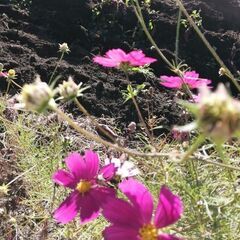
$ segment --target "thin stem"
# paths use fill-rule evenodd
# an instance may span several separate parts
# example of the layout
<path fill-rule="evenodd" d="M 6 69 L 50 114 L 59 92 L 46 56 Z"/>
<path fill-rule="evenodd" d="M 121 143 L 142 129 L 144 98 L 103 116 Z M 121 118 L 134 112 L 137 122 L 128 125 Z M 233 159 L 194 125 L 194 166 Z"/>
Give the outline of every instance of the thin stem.
<path fill-rule="evenodd" d="M 54 70 L 51 75 L 49 82 L 50 85 L 52 81 L 56 72 L 58 67 L 62 60 L 64 56 L 64 52 L 62 52 L 60 58 L 55 67 Z"/>
<path fill-rule="evenodd" d="M 175 49 L 175 61 L 177 65 L 178 63 L 179 47 L 180 31 L 181 22 L 182 12 L 180 8 L 179 9 L 177 23 L 176 34 Z"/>
<path fill-rule="evenodd" d="M 210 160 L 202 158 L 196 158 L 196 160 L 204 161 L 204 162 L 214 165 L 221 167 L 227 168 L 233 170 L 240 171 L 240 168 L 238 167 L 232 166 L 227 164 L 215 162 L 215 161 Z"/>
<path fill-rule="evenodd" d="M 152 45 L 153 45 L 157 52 L 166 64 L 172 69 L 174 69 L 175 68 L 173 64 L 168 60 L 160 49 L 157 45 L 155 41 L 153 39 L 147 28 L 146 24 L 145 24 L 144 20 L 138 0 L 136 0 L 136 6 L 133 6 L 135 14 L 137 17 L 147 37 Z"/>
<path fill-rule="evenodd" d="M 142 14 L 141 8 L 139 4 L 138 0 L 135 0 L 136 6 L 133 6 L 135 14 L 139 21 L 147 37 L 151 44 L 152 44 L 159 55 L 163 60 L 169 67 L 175 73 L 183 80 L 183 76 L 180 74 L 179 73 L 178 69 L 171 63 L 163 53 L 160 48 L 159 48 L 154 40 L 148 30 Z M 185 84 L 185 88 L 186 92 L 189 96 L 192 100 L 193 98 L 192 94 L 187 84 Z"/>
<path fill-rule="evenodd" d="M 225 152 L 222 144 L 216 144 L 215 147 L 216 150 L 219 155 L 219 156 L 224 164 L 226 165 L 229 164 L 230 160 L 228 156 Z M 231 171 L 228 168 L 228 174 L 232 181 L 234 181 L 234 177 Z"/>
<path fill-rule="evenodd" d="M 78 125 L 69 117 L 57 107 L 51 107 L 51 109 L 59 115 L 63 120 L 67 121 L 69 125 L 73 128 L 79 133 L 86 137 L 88 139 L 92 140 L 96 142 L 112 148 L 118 151 L 123 152 L 133 157 L 159 157 L 157 158 L 169 156 L 169 154 L 159 153 L 144 153 L 124 148 L 116 144 L 113 144 L 107 141 L 106 141 L 94 134 L 89 132 Z"/>
<path fill-rule="evenodd" d="M 191 156 L 198 148 L 205 140 L 205 136 L 204 134 L 200 134 L 195 141 L 190 147 L 184 155 L 180 161 L 181 162 L 183 162 L 189 160 Z"/>
<path fill-rule="evenodd" d="M 7 98 L 7 95 L 9 91 L 12 80 L 11 78 L 7 78 L 7 83 L 8 81 L 7 88 L 5 94 L 5 98 Z"/>
<path fill-rule="evenodd" d="M 88 112 L 84 107 L 79 101 L 76 97 L 74 100 L 74 101 L 80 111 L 88 117 L 89 117 L 91 121 L 95 126 L 98 129 L 113 142 L 115 143 L 116 141 L 116 139 L 108 132 L 101 126 L 99 124 Z"/>
<path fill-rule="evenodd" d="M 139 106 L 135 97 L 133 96 L 132 95 L 132 100 L 137 111 L 138 117 L 140 121 L 144 128 L 147 135 L 150 140 L 150 141 L 153 146 L 153 139 L 151 133 L 150 133 L 148 128 L 145 122 L 141 112 Z M 128 84 L 131 86 L 131 83 L 129 79 L 128 72 L 126 71 L 123 72 L 125 73 Z"/>
<path fill-rule="evenodd" d="M 199 28 L 188 13 L 181 0 L 176 0 L 177 3 L 179 7 L 184 14 L 187 18 L 189 22 L 196 32 L 205 45 L 211 53 L 217 62 L 218 62 L 220 66 L 224 68 L 227 72 L 226 76 L 229 78 L 238 90 L 239 92 L 240 90 L 240 86 L 237 81 L 234 77 L 232 73 L 231 72 L 224 63 L 211 45 L 205 37 Z"/>

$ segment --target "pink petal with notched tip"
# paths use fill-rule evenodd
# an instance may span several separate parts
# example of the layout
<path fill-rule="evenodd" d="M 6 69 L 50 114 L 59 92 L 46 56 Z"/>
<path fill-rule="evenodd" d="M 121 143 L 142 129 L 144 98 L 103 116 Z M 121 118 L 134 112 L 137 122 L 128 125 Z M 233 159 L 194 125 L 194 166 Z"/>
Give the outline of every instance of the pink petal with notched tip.
<path fill-rule="evenodd" d="M 75 152 L 70 154 L 69 154 L 67 158 L 65 158 L 65 161 L 68 168 L 74 177 L 79 180 L 82 179 L 86 179 L 87 176 L 86 171 L 86 164 L 83 158 L 79 153 Z"/>
<path fill-rule="evenodd" d="M 73 176 L 68 172 L 64 170 L 57 170 L 59 171 L 55 172 L 52 178 L 52 180 L 56 183 L 65 187 L 70 187 L 68 188 L 74 189 L 77 183 L 77 182 Z"/>
<path fill-rule="evenodd" d="M 140 50 L 134 50 L 136 51 L 131 51 L 128 55 L 128 59 L 131 65 L 134 66 L 143 66 L 147 64 L 150 64 L 158 60 L 156 60 L 156 59 L 148 57 L 146 57 L 144 53 Z"/>
<path fill-rule="evenodd" d="M 78 212 L 80 208 L 81 204 L 81 197 L 78 191 L 73 191 L 65 200 L 54 212 L 54 213 L 53 217 L 59 222 L 63 224 L 65 224 L 69 222 L 74 219 Z"/>
<path fill-rule="evenodd" d="M 156 211 L 154 222 L 155 226 L 159 228 L 162 228 L 172 224 L 179 220 L 183 212 L 183 206 L 182 202 L 179 197 L 173 194 L 167 187 L 163 186 L 160 192 L 158 205 Z"/>
<path fill-rule="evenodd" d="M 104 240 L 139 240 L 138 233 L 139 232 L 135 229 L 133 229 L 128 227 L 114 226 L 115 225 L 108 227 L 103 231 Z"/>
<path fill-rule="evenodd" d="M 99 170 L 99 159 L 98 154 L 90 150 L 87 150 L 86 152 L 85 150 L 84 161 L 85 159 L 86 169 L 85 169 L 87 176 L 86 180 L 87 179 L 91 180 L 92 179 L 96 176 Z"/>
<path fill-rule="evenodd" d="M 141 183 L 136 180 L 132 179 L 128 179 L 119 184 L 119 188 L 128 198 L 141 214 L 141 217 L 144 224 L 148 224 L 151 220 L 152 219 L 153 207 L 153 199 L 151 194 L 145 186 Z"/>

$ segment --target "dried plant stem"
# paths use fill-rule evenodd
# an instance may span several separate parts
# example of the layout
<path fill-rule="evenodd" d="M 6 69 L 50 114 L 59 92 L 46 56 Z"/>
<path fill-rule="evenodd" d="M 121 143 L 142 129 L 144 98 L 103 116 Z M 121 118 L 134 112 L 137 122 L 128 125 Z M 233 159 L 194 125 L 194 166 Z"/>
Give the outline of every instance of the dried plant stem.
<path fill-rule="evenodd" d="M 200 38 L 211 53 L 215 59 L 219 64 L 222 67 L 227 71 L 226 75 L 232 82 L 238 90 L 239 92 L 240 90 L 240 86 L 235 78 L 231 72 L 224 63 L 211 45 L 205 37 L 199 28 L 188 13 L 181 0 L 176 0 L 176 2 L 178 5 L 180 9 L 187 18 L 190 24 L 194 29 Z"/>
<path fill-rule="evenodd" d="M 62 111 L 59 108 L 55 107 L 51 107 L 51 109 L 59 115 L 63 120 L 67 121 L 69 125 L 73 128 L 79 133 L 81 134 L 88 139 L 92 140 L 105 146 L 110 147 L 118 151 L 123 152 L 133 157 L 156 157 L 158 158 L 165 157 L 169 156 L 169 154 L 159 153 L 144 153 L 124 148 L 116 144 L 113 144 L 101 138 L 94 134 L 89 132 L 78 125 L 69 117 Z"/>
<path fill-rule="evenodd" d="M 98 129 L 113 142 L 115 143 L 116 141 L 116 139 L 111 135 L 101 126 L 99 124 L 94 118 L 91 114 L 89 114 L 87 110 L 84 107 L 79 101 L 76 97 L 74 100 L 74 101 L 77 106 L 79 110 L 80 111 L 90 119 L 93 124 L 94 124 L 97 129 Z"/>
<path fill-rule="evenodd" d="M 196 158 L 196 160 L 203 161 L 207 163 L 221 167 L 226 168 L 233 170 L 240 171 L 240 168 L 238 167 L 233 166 L 226 164 L 213 161 L 208 159 L 200 158 Z"/>

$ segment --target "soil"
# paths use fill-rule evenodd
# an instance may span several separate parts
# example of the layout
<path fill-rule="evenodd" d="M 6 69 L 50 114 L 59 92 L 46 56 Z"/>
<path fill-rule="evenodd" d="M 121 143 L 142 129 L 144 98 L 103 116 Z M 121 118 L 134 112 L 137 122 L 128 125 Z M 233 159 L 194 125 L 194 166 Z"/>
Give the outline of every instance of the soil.
<path fill-rule="evenodd" d="M 133 84 L 146 83 L 147 89 L 151 87 L 151 95 L 147 96 L 143 94 L 139 96 L 138 101 L 146 118 L 150 113 L 161 119 L 159 123 L 167 129 L 174 124 L 181 124 L 181 110 L 173 100 L 175 91 L 170 91 L 160 86 L 158 76 L 162 74 L 170 74 L 169 69 L 158 57 L 154 50 L 150 49 L 150 45 L 141 29 L 132 10 L 127 8 L 119 1 L 106 1 L 100 4 L 96 1 L 82 1 L 74 0 L 70 2 L 63 0 L 33 0 L 31 7 L 27 10 L 21 10 L 5 1 L 0 6 L 0 61 L 8 68 L 14 68 L 17 72 L 17 82 L 21 84 L 33 81 L 35 74 L 39 74 L 44 81 L 48 81 L 59 56 L 57 43 L 66 42 L 70 45 L 71 52 L 59 66 L 58 73 L 62 76 L 60 80 L 66 79 L 68 75 L 72 75 L 75 80 L 91 87 L 81 101 L 94 116 L 106 116 L 116 118 L 118 122 L 127 124 L 131 121 L 137 121 L 137 115 L 131 102 L 123 103 L 121 90 L 125 90 L 127 84 L 122 73 L 113 69 L 105 69 L 92 63 L 92 57 L 96 54 L 104 54 L 106 50 L 113 48 L 122 48 L 128 51 L 134 48 L 143 49 L 146 54 L 158 58 L 158 63 L 152 65 L 156 77 L 147 77 L 141 74 L 132 74 L 130 77 Z M 189 13 L 194 9 L 200 10 L 203 18 L 203 25 L 202 29 L 207 37 L 230 68 L 236 71 L 239 64 L 239 21 L 236 9 L 226 0 L 219 4 L 215 1 L 190 1 L 184 1 Z M 152 35 L 168 57 L 173 58 L 177 10 L 176 6 L 171 1 L 153 0 L 151 6 L 151 11 L 144 9 L 144 14 L 147 22 L 151 19 L 153 27 Z M 191 28 L 187 30 L 182 28 L 180 39 L 180 58 L 185 60 L 192 68 L 197 70 L 204 77 L 213 79 L 215 85 L 218 81 L 218 66 Z M 6 85 L 1 81 L 1 90 L 6 89 Z"/>

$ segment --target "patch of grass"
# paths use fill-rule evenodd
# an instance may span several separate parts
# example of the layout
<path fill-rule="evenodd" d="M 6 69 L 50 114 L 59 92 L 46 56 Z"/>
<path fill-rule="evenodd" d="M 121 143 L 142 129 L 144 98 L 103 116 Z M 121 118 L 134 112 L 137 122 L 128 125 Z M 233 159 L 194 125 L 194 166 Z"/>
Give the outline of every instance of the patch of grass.
<path fill-rule="evenodd" d="M 16 212 L 12 212 L 8 217 L 8 222 L 13 230 L 18 232 L 18 236 L 24 239 L 38 239 L 43 236 L 47 239 L 74 239 L 93 240 L 102 239 L 101 232 L 108 223 L 101 217 L 88 225 L 80 226 L 78 217 L 72 223 L 65 225 L 58 225 L 52 217 L 52 212 L 68 194 L 63 188 L 54 186 L 51 180 L 52 174 L 59 168 L 65 168 L 63 160 L 69 151 L 75 150 L 80 151 L 93 146 L 103 159 L 106 152 L 103 147 L 85 139 L 77 134 L 53 114 L 39 115 L 23 112 L 17 114 L 13 122 L 1 116 L 1 125 L 5 132 L 5 144 L 16 152 L 17 166 L 21 171 L 27 195 L 21 202 L 22 207 Z M 175 142 L 169 143 L 163 138 L 155 139 L 159 147 L 158 151 L 165 153 L 173 153 L 168 157 L 141 159 L 142 158 L 132 159 L 140 168 L 142 173 L 139 178 L 150 190 L 157 201 L 160 187 L 165 184 L 176 194 L 182 197 L 185 208 L 183 217 L 178 223 L 165 230 L 192 240 L 197 239 L 228 239 L 235 240 L 239 239 L 240 233 L 239 221 L 240 217 L 239 192 L 239 185 L 236 184 L 238 171 L 231 170 L 234 180 L 230 179 L 228 172 L 225 168 L 196 159 L 179 164 L 176 160 L 176 154 L 184 150 L 182 145 Z M 225 146 L 233 165 L 239 164 L 239 157 L 238 141 L 233 144 Z M 204 147 L 198 154 L 207 154 L 213 161 L 220 162 L 210 144 L 207 153 Z M 76 121 L 80 124 L 88 127 L 90 131 L 95 131 L 85 119 L 79 117 Z M 0 103 L 2 116 L 4 108 L 3 99 Z"/>

